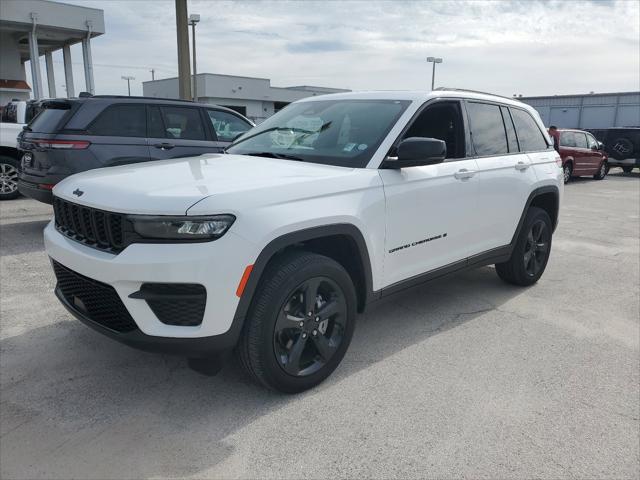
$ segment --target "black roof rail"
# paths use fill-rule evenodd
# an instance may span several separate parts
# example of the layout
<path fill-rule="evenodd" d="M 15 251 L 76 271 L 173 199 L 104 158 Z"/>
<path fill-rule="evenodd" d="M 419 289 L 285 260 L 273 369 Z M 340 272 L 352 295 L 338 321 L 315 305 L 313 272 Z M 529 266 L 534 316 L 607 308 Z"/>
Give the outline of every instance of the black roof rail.
<path fill-rule="evenodd" d="M 481 94 L 493 96 L 503 98 L 510 100 L 521 101 L 517 98 L 513 97 L 509 97 L 488 92 L 473 90 L 469 89 L 455 88 L 443 87 L 439 87 L 434 89 L 434 91 L 449 91 L 464 92 Z"/>
<path fill-rule="evenodd" d="M 107 98 L 130 99 L 140 99 L 162 101 L 166 101 L 185 102 L 194 103 L 193 100 L 189 100 L 170 98 L 157 97 L 139 96 L 115 95 L 93 95 L 92 98 Z"/>

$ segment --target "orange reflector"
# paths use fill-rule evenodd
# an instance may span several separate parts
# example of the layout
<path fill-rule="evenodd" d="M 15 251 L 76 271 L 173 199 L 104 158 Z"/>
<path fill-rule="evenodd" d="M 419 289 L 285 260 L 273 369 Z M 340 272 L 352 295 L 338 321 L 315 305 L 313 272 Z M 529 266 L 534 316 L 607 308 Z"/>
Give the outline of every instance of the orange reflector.
<path fill-rule="evenodd" d="M 38 188 L 45 190 L 51 190 L 54 188 L 55 184 L 38 184 Z"/>
<path fill-rule="evenodd" d="M 238 286 L 237 288 L 236 295 L 239 297 L 241 297 L 248 281 L 253 268 L 253 265 L 248 265 L 245 269 Z"/>

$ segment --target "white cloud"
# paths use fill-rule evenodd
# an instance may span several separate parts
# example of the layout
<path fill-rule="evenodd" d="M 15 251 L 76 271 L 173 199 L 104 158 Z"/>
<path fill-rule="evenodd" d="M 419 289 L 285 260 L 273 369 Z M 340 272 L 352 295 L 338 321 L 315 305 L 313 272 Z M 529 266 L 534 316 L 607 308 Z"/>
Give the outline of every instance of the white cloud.
<path fill-rule="evenodd" d="M 375 2 L 247 1 L 243 2 L 191 0 L 188 11 L 202 15 L 197 30 L 198 71 L 271 78 L 274 85 L 310 84 L 357 89 L 421 89 L 430 85 L 430 67 L 425 60 L 430 54 L 444 57 L 444 63 L 438 66 L 436 84 L 482 90 L 508 95 L 515 93 L 526 95 L 635 90 L 640 89 L 640 4 L 636 1 L 597 2 L 591 1 L 536 1 L 500 2 L 459 1 L 425 2 Z M 151 79 L 150 68 L 156 69 L 156 78 L 177 75 L 174 1 L 70 1 L 104 9 L 107 33 L 93 41 L 96 87 L 99 93 L 126 93 L 126 82 L 120 79 L 120 75 L 135 75 L 132 94 L 141 94 L 141 81 Z M 76 91 L 84 84 L 80 65 L 76 77 Z M 61 67 L 58 63 L 56 74 L 60 85 Z"/>

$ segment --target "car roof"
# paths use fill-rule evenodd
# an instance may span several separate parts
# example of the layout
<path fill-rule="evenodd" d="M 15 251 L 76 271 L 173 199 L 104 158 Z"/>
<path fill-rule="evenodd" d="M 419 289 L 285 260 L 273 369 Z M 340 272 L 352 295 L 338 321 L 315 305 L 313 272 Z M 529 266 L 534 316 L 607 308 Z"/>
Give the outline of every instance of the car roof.
<path fill-rule="evenodd" d="M 423 91 L 419 90 L 409 91 L 386 90 L 370 91 L 364 91 L 337 93 L 305 98 L 297 102 L 307 102 L 327 100 L 347 100 L 351 99 L 370 100 L 401 100 L 424 103 L 426 101 L 435 98 L 460 98 L 481 100 L 495 102 L 510 105 L 529 110 L 534 110 L 532 107 L 518 100 L 493 94 L 469 90 L 440 88 L 432 91 Z"/>

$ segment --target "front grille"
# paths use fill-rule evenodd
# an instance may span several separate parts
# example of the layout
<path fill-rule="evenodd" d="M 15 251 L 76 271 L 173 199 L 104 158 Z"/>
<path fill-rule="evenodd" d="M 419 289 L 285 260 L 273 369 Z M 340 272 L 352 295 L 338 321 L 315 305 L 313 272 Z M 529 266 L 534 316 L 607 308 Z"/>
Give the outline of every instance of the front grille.
<path fill-rule="evenodd" d="M 92 247 L 102 250 L 117 253 L 124 249 L 124 230 L 130 223 L 125 219 L 123 214 L 103 211 L 65 201 L 58 197 L 54 197 L 53 202 L 56 229 L 68 237 Z"/>
<path fill-rule="evenodd" d="M 135 298 L 144 298 L 153 312 L 161 322 L 168 325 L 185 326 L 196 326 L 202 323 L 206 302 L 206 290 L 203 285 L 195 284 L 145 283 L 140 287 L 140 292 L 133 294 Z"/>
<path fill-rule="evenodd" d="M 54 261 L 53 266 L 57 281 L 57 288 L 67 302 L 69 306 L 84 316 L 98 324 L 116 332 L 129 332 L 137 329 L 137 326 L 114 288 L 108 285 L 86 277 L 75 272 Z"/>

